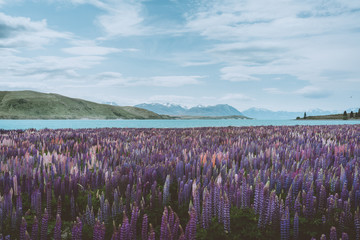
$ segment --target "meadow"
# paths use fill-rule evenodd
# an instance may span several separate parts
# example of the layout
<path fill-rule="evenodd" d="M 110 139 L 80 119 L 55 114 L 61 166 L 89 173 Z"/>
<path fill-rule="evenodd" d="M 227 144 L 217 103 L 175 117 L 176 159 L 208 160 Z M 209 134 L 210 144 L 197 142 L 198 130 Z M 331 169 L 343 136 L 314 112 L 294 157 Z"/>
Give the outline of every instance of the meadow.
<path fill-rule="evenodd" d="M 360 125 L 274 126 L 166 129 L 144 128 L 130 129 L 114 128 L 84 129 L 0 130 L 0 239 L 114 239 L 145 239 L 297 239 L 360 239 L 360 178 L 359 174 L 360 154 Z"/>

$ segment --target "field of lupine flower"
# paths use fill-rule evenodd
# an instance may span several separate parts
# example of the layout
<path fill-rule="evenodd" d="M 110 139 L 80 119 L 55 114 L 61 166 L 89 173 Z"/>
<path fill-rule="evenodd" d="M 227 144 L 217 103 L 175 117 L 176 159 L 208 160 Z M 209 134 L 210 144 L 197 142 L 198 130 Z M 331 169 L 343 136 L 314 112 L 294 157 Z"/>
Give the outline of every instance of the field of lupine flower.
<path fill-rule="evenodd" d="M 0 131 L 0 239 L 115 239 L 162 239 L 338 239 L 360 239 L 360 166 L 360 125 L 342 125 L 338 126 L 279 126 L 172 129 L 120 129 L 112 128 L 98 129 L 26 130 Z"/>

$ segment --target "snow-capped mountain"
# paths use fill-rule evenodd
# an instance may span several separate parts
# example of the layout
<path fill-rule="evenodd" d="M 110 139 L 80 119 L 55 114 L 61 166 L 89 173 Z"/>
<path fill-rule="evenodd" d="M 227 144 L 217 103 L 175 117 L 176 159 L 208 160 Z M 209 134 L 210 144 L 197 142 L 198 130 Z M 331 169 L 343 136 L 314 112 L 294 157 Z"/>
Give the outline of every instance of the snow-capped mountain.
<path fill-rule="evenodd" d="M 184 107 L 180 105 L 172 104 L 166 104 L 152 103 L 150 104 L 144 103 L 140 104 L 134 106 L 137 107 L 149 110 L 154 112 L 160 114 L 175 116 L 245 116 L 239 111 L 230 105 L 224 104 L 220 104 L 213 106 L 205 106 L 199 105 L 194 107 L 188 108 Z"/>

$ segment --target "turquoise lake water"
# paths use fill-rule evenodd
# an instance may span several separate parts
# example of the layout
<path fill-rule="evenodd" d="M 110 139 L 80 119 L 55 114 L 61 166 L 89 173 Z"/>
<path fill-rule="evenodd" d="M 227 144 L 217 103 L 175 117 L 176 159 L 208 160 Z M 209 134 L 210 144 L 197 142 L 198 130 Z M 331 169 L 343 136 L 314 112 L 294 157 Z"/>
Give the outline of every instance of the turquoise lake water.
<path fill-rule="evenodd" d="M 205 127 L 215 127 L 238 126 L 266 126 L 270 125 L 277 126 L 284 125 L 288 126 L 299 125 L 333 125 L 356 124 L 360 124 L 360 120 L 281 120 L 253 120 L 231 119 L 224 119 L 220 120 L 0 120 L 0 129 L 4 129 L 8 130 L 13 129 L 27 129 L 31 128 L 40 129 L 48 128 L 50 129 L 71 128 L 75 129 L 84 128 L 103 128 L 107 127 L 126 128 L 182 128 Z"/>

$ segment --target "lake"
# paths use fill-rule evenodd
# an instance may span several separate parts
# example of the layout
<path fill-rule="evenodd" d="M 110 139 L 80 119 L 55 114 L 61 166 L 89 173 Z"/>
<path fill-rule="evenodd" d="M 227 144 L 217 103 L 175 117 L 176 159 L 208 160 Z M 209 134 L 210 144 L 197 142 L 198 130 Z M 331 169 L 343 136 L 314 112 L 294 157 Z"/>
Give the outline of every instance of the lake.
<path fill-rule="evenodd" d="M 13 129 L 27 129 L 32 128 L 39 129 L 50 128 L 48 129 L 71 128 L 75 129 L 84 128 L 104 128 L 108 127 L 125 128 L 182 128 L 205 127 L 215 127 L 238 126 L 267 126 L 271 125 L 275 126 L 286 125 L 284 126 L 303 125 L 333 125 L 356 124 L 360 124 L 360 120 L 281 120 L 254 120 L 256 119 L 249 120 L 237 119 L 205 120 L 193 119 L 191 120 L 0 120 L 0 129 L 4 129 L 8 130 Z"/>

